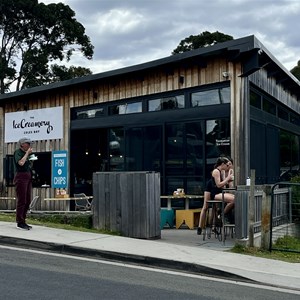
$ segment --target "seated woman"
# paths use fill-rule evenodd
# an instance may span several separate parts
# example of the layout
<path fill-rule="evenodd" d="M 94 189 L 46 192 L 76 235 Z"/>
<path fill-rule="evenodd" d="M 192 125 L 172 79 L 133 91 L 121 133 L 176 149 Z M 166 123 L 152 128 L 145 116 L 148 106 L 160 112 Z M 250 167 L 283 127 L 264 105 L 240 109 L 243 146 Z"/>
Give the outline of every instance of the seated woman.
<path fill-rule="evenodd" d="M 199 223 L 199 227 L 197 229 L 197 234 L 200 235 L 202 230 L 205 226 L 205 220 L 206 212 L 208 208 L 207 200 L 223 200 L 222 189 L 228 187 L 232 187 L 233 177 L 232 160 L 227 157 L 219 157 L 216 163 L 212 172 L 212 176 L 207 185 L 206 190 L 204 194 L 204 203 L 201 211 Z M 224 200 L 226 204 L 224 211 L 226 217 L 233 208 L 234 206 L 234 195 L 230 193 L 224 193 Z"/>

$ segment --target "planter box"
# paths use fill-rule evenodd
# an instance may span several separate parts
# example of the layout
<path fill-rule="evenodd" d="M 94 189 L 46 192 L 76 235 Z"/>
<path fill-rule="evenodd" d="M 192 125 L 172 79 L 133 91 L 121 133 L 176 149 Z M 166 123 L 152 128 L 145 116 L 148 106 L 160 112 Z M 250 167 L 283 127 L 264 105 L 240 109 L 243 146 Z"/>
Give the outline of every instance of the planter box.
<path fill-rule="evenodd" d="M 95 228 L 121 232 L 123 236 L 148 239 L 155 238 L 160 238 L 161 233 L 160 228 L 160 174 L 153 172 L 98 172 L 93 174 L 93 224 Z"/>

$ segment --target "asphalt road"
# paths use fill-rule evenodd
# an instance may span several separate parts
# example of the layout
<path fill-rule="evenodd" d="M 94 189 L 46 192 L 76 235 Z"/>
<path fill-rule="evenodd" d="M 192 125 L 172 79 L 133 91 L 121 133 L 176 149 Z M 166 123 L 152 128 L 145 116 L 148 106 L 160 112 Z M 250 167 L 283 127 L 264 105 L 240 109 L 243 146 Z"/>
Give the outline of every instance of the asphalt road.
<path fill-rule="evenodd" d="M 52 299 L 82 299 L 86 300 L 91 299 L 173 299 L 224 299 L 237 300 L 246 299 L 264 300 L 283 299 L 287 300 L 294 299 L 299 299 L 299 294 L 294 294 L 287 290 L 239 282 L 235 282 L 214 278 L 210 278 L 192 274 L 147 268 L 135 265 L 77 257 L 36 251 L 18 249 L 0 246 L 0 299 L 37 299 L 41 300 Z"/>

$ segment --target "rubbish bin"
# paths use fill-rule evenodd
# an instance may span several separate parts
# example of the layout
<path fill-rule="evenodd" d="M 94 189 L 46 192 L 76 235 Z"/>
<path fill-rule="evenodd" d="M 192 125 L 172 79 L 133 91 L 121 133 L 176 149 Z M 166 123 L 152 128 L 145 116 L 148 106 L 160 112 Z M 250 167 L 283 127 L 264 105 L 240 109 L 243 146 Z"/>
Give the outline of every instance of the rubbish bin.
<path fill-rule="evenodd" d="M 95 228 L 119 232 L 124 236 L 136 238 L 150 239 L 155 238 L 160 238 L 161 234 L 160 225 L 160 173 L 154 172 L 97 172 L 93 174 L 93 223 Z"/>
<path fill-rule="evenodd" d="M 248 186 L 238 186 L 236 191 L 235 194 L 235 230 L 236 239 L 244 239 L 248 238 L 248 209 L 249 193 L 250 187 Z"/>

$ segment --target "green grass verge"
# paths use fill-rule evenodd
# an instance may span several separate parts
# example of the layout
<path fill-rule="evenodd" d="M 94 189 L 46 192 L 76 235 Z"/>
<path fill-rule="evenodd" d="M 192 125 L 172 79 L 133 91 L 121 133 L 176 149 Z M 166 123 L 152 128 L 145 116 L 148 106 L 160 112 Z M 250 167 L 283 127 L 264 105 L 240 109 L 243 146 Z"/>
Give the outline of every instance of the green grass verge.
<path fill-rule="evenodd" d="M 273 246 L 273 248 L 282 249 L 282 251 L 275 250 L 269 251 L 258 248 L 252 247 L 247 247 L 240 245 L 236 245 L 229 251 L 236 253 L 250 255 L 258 257 L 271 259 L 284 261 L 292 263 L 300 263 L 300 240 L 294 237 L 288 236 L 284 236 L 286 237 L 279 238 Z M 297 251 L 299 252 L 292 252 L 289 250 Z"/>
<path fill-rule="evenodd" d="M 57 213 L 56 214 L 46 213 L 45 214 L 39 213 L 37 214 L 33 213 L 27 215 L 27 222 L 33 225 L 39 225 L 48 227 L 55 228 L 70 230 L 77 230 L 77 231 L 107 234 L 114 235 L 120 235 L 120 233 L 106 230 L 100 230 L 93 228 L 92 221 L 92 215 L 83 213 L 84 214 L 79 214 Z M 0 213 L 0 221 L 15 222 L 15 213 Z"/>

